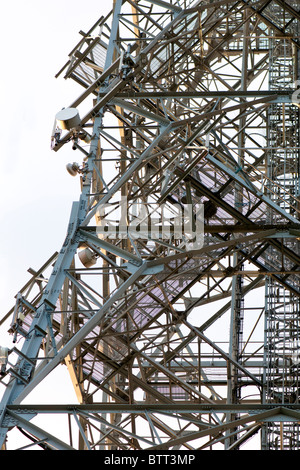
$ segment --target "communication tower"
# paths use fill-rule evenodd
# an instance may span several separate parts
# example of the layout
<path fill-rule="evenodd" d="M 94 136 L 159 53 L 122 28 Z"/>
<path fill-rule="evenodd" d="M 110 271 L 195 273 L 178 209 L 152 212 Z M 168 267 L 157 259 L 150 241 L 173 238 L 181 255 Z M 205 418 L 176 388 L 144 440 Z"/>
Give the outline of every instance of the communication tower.
<path fill-rule="evenodd" d="M 54 159 L 62 147 L 69 146 L 73 157 L 66 170 L 79 181 L 79 198 L 72 206 L 67 233 L 59 252 L 53 254 L 17 293 L 15 305 L 0 321 L 10 319 L 14 348 L 0 348 L 1 383 L 4 388 L 0 411 L 0 444 L 4 450 L 11 430 L 17 428 L 28 437 L 28 445 L 45 449 L 128 450 L 183 450 L 260 448 L 265 449 L 299 449 L 299 344 L 300 328 L 299 305 L 300 234 L 299 213 L 299 105 L 300 13 L 298 0 L 114 0 L 111 13 L 99 19 L 82 37 L 57 75 L 82 85 L 82 93 L 56 114 L 51 141 Z M 23 400 L 57 367 L 63 367 L 72 380 L 79 404 L 22 404 Z M 63 415 L 66 428 L 65 438 L 34 423 L 37 416 Z"/>

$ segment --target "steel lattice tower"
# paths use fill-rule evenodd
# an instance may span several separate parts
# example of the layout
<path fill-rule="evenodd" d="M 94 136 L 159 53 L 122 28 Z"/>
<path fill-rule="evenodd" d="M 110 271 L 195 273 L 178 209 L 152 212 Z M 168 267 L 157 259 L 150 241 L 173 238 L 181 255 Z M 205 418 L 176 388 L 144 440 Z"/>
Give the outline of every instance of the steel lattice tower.
<path fill-rule="evenodd" d="M 2 394 L 0 445 L 4 448 L 10 429 L 17 427 L 37 446 L 47 449 L 127 450 L 194 449 L 239 449 L 256 437 L 254 448 L 299 450 L 299 294 L 300 238 L 299 209 L 299 97 L 300 19 L 299 2 L 292 0 L 170 0 L 114 0 L 111 13 L 99 19 L 74 48 L 58 75 L 82 85 L 82 93 L 57 114 L 51 140 L 55 159 L 64 145 L 74 149 L 78 163 L 68 164 L 68 171 L 80 180 L 78 201 L 73 204 L 66 236 L 60 251 L 52 256 L 17 294 L 15 306 L 0 321 L 11 319 L 10 330 L 15 346 L 8 350 L 0 349 Z M 79 404 L 62 405 L 42 404 L 22 405 L 23 399 L 59 365 L 71 376 Z M 36 415 L 65 414 L 66 441 L 34 424 Z M 186 220 L 192 232 L 185 230 Z M 188 236 L 197 234 L 196 242 Z"/>

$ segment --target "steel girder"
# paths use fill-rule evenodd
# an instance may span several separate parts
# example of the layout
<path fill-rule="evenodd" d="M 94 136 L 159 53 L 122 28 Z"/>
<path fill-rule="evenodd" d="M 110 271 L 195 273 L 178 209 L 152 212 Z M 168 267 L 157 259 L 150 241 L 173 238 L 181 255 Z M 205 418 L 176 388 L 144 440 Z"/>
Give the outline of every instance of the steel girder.
<path fill-rule="evenodd" d="M 10 333 L 19 346 L 11 348 L 1 382 L 5 388 L 1 404 L 1 447 L 12 428 L 18 427 L 36 447 L 56 449 L 99 449 L 104 450 L 238 448 L 263 431 L 256 445 L 295 449 L 299 403 L 297 379 L 298 360 L 292 361 L 290 342 L 298 339 L 299 266 L 299 220 L 298 179 L 299 143 L 298 110 L 291 78 L 298 80 L 299 39 L 297 34 L 299 15 L 294 1 L 186 1 L 114 0 L 111 14 L 99 20 L 81 39 L 58 74 L 78 82 L 84 90 L 68 108 L 77 110 L 81 120 L 74 127 L 56 128 L 51 139 L 54 155 L 64 146 L 71 145 L 83 161 L 71 168 L 80 180 L 81 195 L 72 210 L 67 235 L 62 247 L 19 291 L 15 306 L 1 321 L 11 317 Z M 47 403 L 26 408 L 21 401 L 62 362 L 73 382 L 80 405 L 59 408 Z M 66 433 L 65 442 L 33 422 L 40 413 L 65 413 L 68 431 L 72 419 L 80 432 L 78 446 L 71 431 Z M 198 246 L 192 245 L 185 232 L 177 234 L 176 216 L 188 208 L 192 226 L 200 220 Z M 288 313 L 292 334 L 286 333 L 284 341 L 279 333 L 284 314 Z M 266 331 L 278 334 L 280 352 L 272 345 Z M 277 66 L 280 71 L 277 82 L 269 80 Z M 276 332 L 273 328 L 273 311 L 278 312 Z M 165 226 L 162 209 L 169 213 Z"/>

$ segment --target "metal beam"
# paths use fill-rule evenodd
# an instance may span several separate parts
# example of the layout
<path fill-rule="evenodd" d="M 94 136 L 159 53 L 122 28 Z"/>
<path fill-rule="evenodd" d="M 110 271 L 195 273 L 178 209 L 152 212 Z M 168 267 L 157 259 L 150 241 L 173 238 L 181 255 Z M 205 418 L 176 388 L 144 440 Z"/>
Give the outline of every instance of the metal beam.
<path fill-rule="evenodd" d="M 70 446 L 44 430 L 23 418 L 24 417 L 19 414 L 18 410 L 13 411 L 11 410 L 6 410 L 5 416 L 5 420 L 9 421 L 13 419 L 14 425 L 20 426 L 23 429 L 27 431 L 40 441 L 47 444 L 47 445 L 51 450 L 68 451 L 74 451 L 74 448 Z"/>

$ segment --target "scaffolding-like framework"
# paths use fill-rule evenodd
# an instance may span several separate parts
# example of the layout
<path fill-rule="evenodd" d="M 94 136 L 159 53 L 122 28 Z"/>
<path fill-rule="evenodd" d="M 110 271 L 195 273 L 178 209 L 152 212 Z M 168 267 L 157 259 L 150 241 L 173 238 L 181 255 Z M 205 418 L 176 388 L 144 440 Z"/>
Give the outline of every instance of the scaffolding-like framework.
<path fill-rule="evenodd" d="M 1 383 L 4 389 L 0 410 L 0 446 L 5 449 L 10 429 L 18 428 L 28 439 L 28 446 L 62 450 L 183 450 L 259 448 L 264 449 L 299 449 L 299 350 L 300 332 L 299 301 L 300 266 L 299 179 L 299 103 L 300 13 L 298 0 L 114 0 L 111 14 L 100 18 L 71 51 L 68 61 L 57 75 L 81 84 L 83 93 L 57 115 L 51 141 L 54 155 L 64 146 L 72 147 L 79 162 L 68 165 L 68 171 L 80 180 L 80 199 L 72 207 L 67 234 L 60 251 L 52 256 L 17 294 L 15 306 L 1 320 L 1 325 L 10 318 L 14 347 L 8 350 L 0 349 Z M 24 398 L 61 364 L 71 376 L 79 404 L 22 404 Z M 66 429 L 65 438 L 48 431 L 34 422 L 41 414 L 63 416 Z"/>

